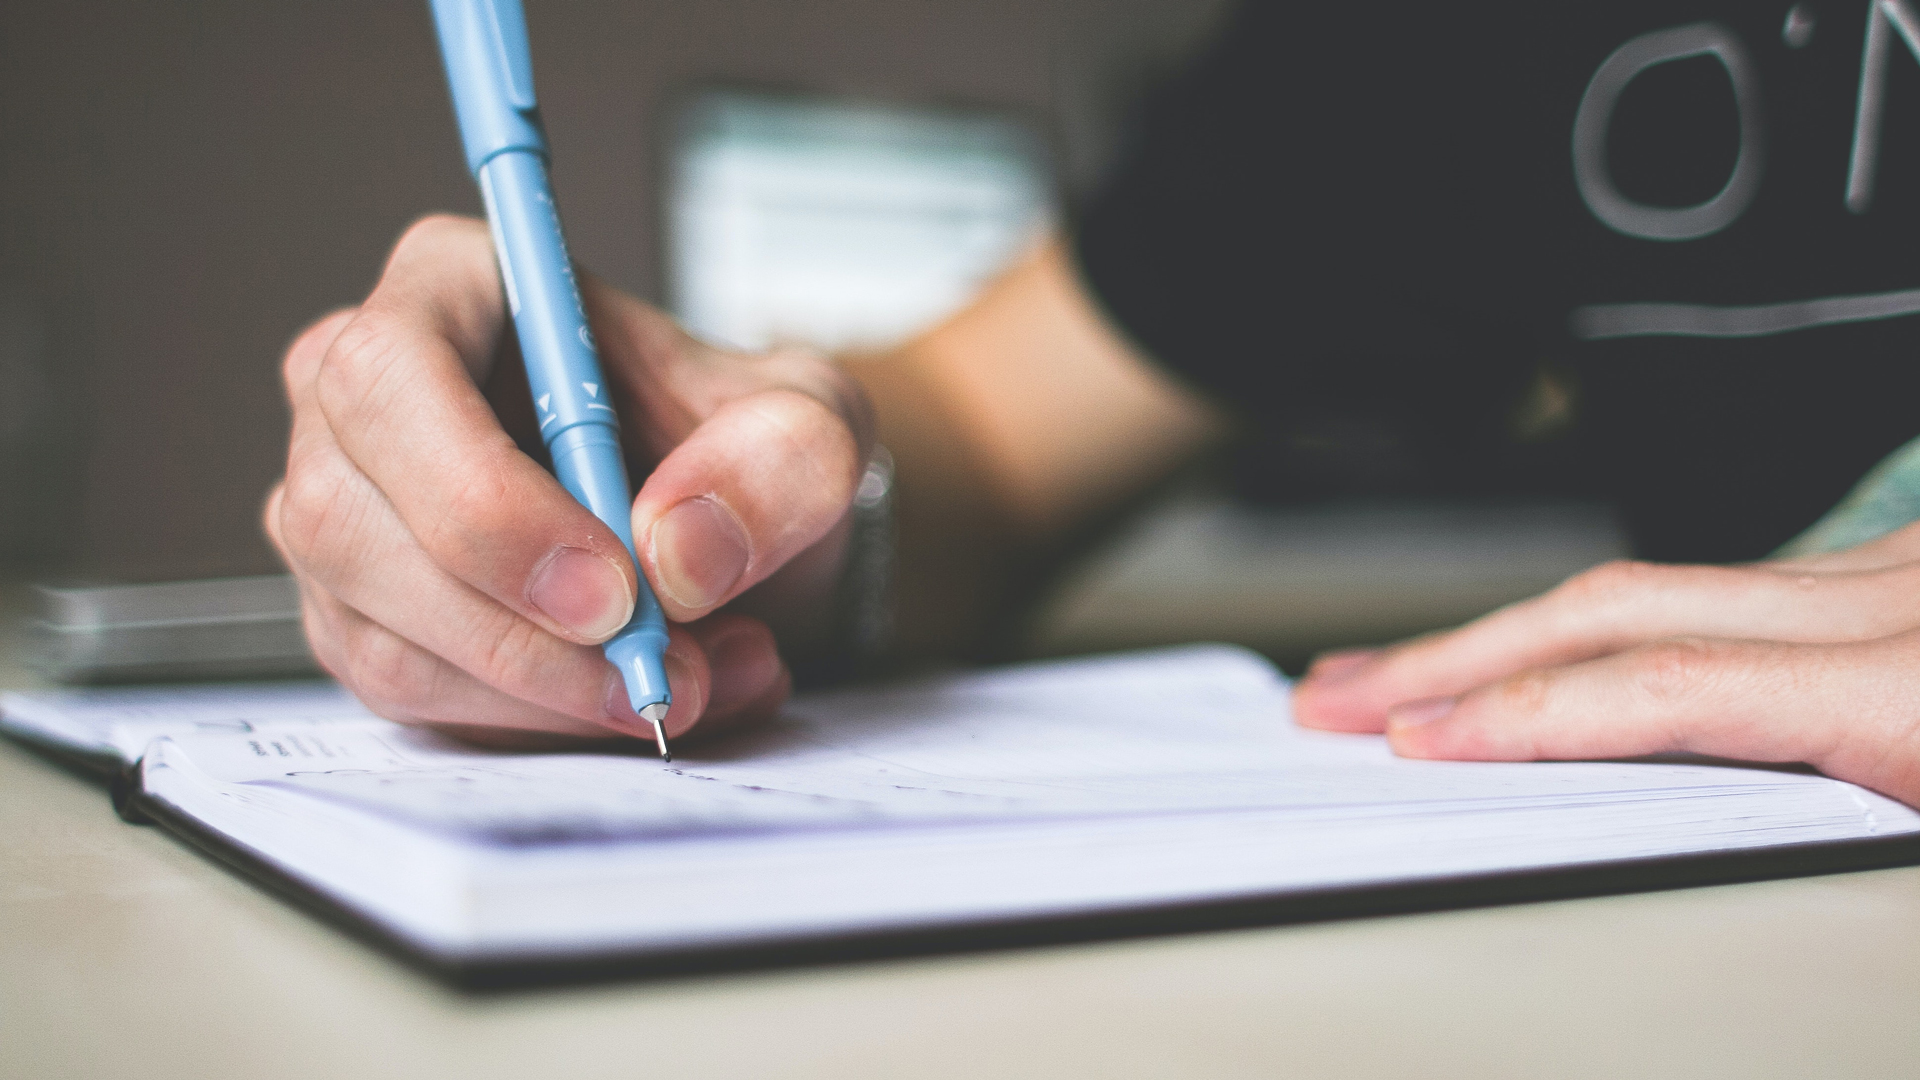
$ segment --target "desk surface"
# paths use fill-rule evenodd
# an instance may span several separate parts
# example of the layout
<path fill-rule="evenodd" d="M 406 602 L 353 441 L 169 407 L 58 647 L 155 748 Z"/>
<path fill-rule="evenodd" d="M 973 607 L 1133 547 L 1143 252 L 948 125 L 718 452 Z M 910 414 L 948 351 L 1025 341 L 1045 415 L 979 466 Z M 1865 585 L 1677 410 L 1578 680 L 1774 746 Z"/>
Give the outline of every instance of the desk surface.
<path fill-rule="evenodd" d="M 119 824 L 101 792 L 11 745 L 0 746 L 0 1077 L 490 1078 L 495 1077 L 1104 1077 L 1563 1077 L 1912 1077 L 1920 1074 L 1920 868 L 1478 910 L 1007 952 L 469 997 L 442 989 L 194 856 L 157 831 Z M 0 685 L 23 685 L 14 650 L 0 647 Z"/>

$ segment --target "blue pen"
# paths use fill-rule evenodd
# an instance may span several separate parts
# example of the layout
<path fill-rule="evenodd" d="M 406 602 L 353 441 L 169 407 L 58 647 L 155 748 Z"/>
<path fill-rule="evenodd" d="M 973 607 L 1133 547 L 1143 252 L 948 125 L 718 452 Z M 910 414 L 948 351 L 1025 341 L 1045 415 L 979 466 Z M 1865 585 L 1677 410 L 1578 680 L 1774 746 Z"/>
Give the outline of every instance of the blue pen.
<path fill-rule="evenodd" d="M 671 698 L 663 660 L 669 637 L 664 614 L 639 567 L 630 525 L 630 491 L 618 440 L 618 427 L 549 186 L 546 142 L 537 111 L 524 14 L 520 0 L 430 0 L 468 163 L 482 192 L 502 279 L 521 347 L 541 432 L 562 485 L 615 532 L 635 560 L 638 594 L 633 619 L 603 647 L 624 678 L 632 705 L 653 727 L 663 760 L 672 761 L 663 723 Z"/>

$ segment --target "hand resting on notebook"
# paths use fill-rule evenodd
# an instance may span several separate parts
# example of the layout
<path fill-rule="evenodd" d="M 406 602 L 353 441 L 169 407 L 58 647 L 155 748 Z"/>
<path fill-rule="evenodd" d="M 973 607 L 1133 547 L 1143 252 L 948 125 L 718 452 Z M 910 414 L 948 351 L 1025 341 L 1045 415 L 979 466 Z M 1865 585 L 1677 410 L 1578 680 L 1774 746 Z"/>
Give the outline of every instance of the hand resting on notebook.
<path fill-rule="evenodd" d="M 484 223 L 437 216 L 415 224 L 400 241 L 366 302 L 322 319 L 292 343 L 283 368 L 294 421 L 286 474 L 267 499 L 264 526 L 300 584 L 307 634 L 320 662 L 380 714 L 403 721 L 576 735 L 647 734 L 598 644 L 627 622 L 636 590 L 631 564 L 615 535 L 574 500 L 535 458 L 539 441 L 523 373 L 511 355 L 501 287 Z M 870 412 L 858 386 L 823 359 L 794 350 L 749 357 L 693 341 L 662 313 L 587 276 L 581 284 L 623 425 L 631 475 L 646 478 L 633 505 L 633 528 L 645 572 L 674 626 L 667 666 L 675 700 L 666 725 L 674 736 L 772 712 L 791 683 L 767 622 L 722 608 L 759 585 L 769 612 L 818 610 L 838 571 L 848 506 L 871 447 Z"/>
<path fill-rule="evenodd" d="M 1499 760 L 1609 758 L 1682 750 L 1742 760 L 1809 763 L 1826 773 L 1920 806 L 1920 579 L 1920 523 L 1844 552 L 1730 567 L 1610 563 L 1575 577 L 1541 597 L 1512 605 L 1454 631 L 1426 636 L 1389 649 L 1337 653 L 1321 658 L 1297 688 L 1295 710 L 1302 725 L 1330 730 L 1388 733 L 1396 752 L 1412 757 Z"/>

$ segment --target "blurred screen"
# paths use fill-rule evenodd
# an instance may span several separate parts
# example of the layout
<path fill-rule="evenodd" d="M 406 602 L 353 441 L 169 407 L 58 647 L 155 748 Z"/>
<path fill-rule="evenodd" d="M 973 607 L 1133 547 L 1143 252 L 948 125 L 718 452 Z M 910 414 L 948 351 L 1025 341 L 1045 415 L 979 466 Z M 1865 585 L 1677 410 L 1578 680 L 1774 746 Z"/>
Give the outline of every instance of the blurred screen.
<path fill-rule="evenodd" d="M 1053 218 L 1052 186 L 1042 143 L 1030 129 L 1005 114 L 735 92 L 710 92 L 683 105 L 669 157 L 666 188 L 667 268 L 673 309 L 693 332 L 710 340 L 748 349 L 800 343 L 829 351 L 885 348 L 961 306 L 978 287 L 1048 228 Z"/>

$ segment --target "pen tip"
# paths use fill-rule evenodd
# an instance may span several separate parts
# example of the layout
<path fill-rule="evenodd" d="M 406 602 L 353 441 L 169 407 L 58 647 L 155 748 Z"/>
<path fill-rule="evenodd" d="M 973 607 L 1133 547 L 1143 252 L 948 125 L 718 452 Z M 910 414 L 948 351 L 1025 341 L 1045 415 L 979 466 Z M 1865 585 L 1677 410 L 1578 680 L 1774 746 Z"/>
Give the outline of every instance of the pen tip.
<path fill-rule="evenodd" d="M 664 763 L 669 763 L 673 760 L 664 726 L 664 720 L 669 708 L 665 703 L 653 703 L 640 710 L 640 715 L 650 723 L 653 728 L 659 752 Z"/>

